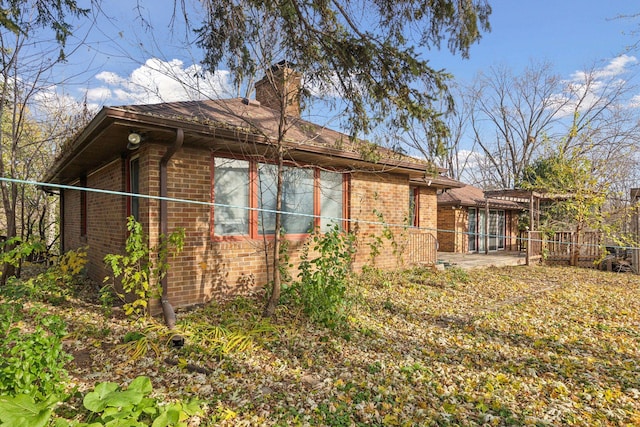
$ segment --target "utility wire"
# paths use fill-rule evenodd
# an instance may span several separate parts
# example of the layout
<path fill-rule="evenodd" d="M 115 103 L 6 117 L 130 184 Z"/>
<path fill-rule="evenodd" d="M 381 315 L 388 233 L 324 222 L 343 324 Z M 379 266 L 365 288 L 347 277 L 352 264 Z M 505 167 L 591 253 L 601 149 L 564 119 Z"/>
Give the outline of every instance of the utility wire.
<path fill-rule="evenodd" d="M 438 228 L 409 226 L 405 224 L 387 223 L 387 222 L 325 216 L 293 212 L 281 211 L 270 209 L 241 206 L 171 197 L 166 197 L 144 194 L 69 185 L 48 183 L 37 181 L 0 177 L 0 182 L 7 182 L 21 184 L 32 185 L 43 188 L 51 188 L 90 192 L 103 194 L 154 200 L 161 200 L 170 202 L 190 204 L 212 207 L 220 207 L 254 211 L 273 214 L 278 213 L 285 215 L 298 216 L 312 218 L 317 218 L 330 221 L 347 222 L 354 224 L 378 225 L 384 227 L 389 227 L 423 231 L 450 233 L 468 235 L 476 235 L 482 238 L 486 236 L 492 239 L 496 238 L 513 239 L 513 236 L 501 235 L 493 233 L 465 232 Z M 570 241 L 550 241 L 547 239 L 524 237 L 517 236 L 515 239 L 518 243 L 522 241 L 529 242 L 551 242 L 558 245 L 569 245 L 574 243 Z M 631 247 L 611 245 L 606 246 L 610 248 L 621 249 L 640 249 L 636 247 Z M 580 245 L 584 247 L 598 247 L 601 245 L 584 243 Z"/>

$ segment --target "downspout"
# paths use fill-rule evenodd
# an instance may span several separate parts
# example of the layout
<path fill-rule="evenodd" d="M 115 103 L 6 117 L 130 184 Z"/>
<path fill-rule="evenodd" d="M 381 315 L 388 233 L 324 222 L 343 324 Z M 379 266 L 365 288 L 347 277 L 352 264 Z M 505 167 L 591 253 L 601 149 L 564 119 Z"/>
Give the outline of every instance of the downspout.
<path fill-rule="evenodd" d="M 168 203 L 166 199 L 168 195 L 167 185 L 168 177 L 167 167 L 169 162 L 173 156 L 182 146 L 184 139 L 184 133 L 182 128 L 176 128 L 176 138 L 173 144 L 168 149 L 163 156 L 160 161 L 160 235 L 166 237 L 168 234 Z M 172 331 L 176 324 L 176 317 L 175 312 L 168 298 L 168 274 L 161 279 L 162 291 L 161 301 L 163 314 L 167 327 Z M 182 337 L 174 337 L 172 340 L 175 346 L 181 345 L 183 341 Z"/>

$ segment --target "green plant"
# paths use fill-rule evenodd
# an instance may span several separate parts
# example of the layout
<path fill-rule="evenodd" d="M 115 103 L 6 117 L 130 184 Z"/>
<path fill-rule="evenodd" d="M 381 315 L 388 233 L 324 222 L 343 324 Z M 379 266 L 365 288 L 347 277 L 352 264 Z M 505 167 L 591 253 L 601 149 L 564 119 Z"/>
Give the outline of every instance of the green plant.
<path fill-rule="evenodd" d="M 295 285 L 305 312 L 312 320 L 332 329 L 345 322 L 350 303 L 347 293 L 347 281 L 351 271 L 352 258 L 354 253 L 354 235 L 347 233 L 343 233 L 337 226 L 324 234 L 314 234 L 308 244 L 304 247 L 299 266 L 299 281 Z M 317 256 L 311 259 L 310 250 L 316 252 Z"/>
<path fill-rule="evenodd" d="M 98 427 L 102 426 L 123 427 L 167 427 L 171 426 L 186 427 L 190 417 L 202 414 L 201 404 L 197 401 L 163 404 L 154 398 L 149 397 L 153 390 L 152 383 L 147 376 L 136 377 L 125 389 L 113 382 L 98 383 L 93 390 L 83 397 L 83 406 L 85 413 L 76 414 L 76 419 L 72 420 L 60 417 L 55 420 L 55 427 Z M 0 396 L 0 421 L 5 425 L 16 427 L 43 427 L 50 424 L 52 413 L 60 401 L 54 394 L 40 403 L 31 396 L 25 395 L 17 396 Z"/>
<path fill-rule="evenodd" d="M 128 355 L 129 362 L 134 362 L 147 355 L 151 350 L 157 358 L 161 353 L 160 347 L 161 343 L 168 343 L 175 333 L 171 331 L 165 325 L 152 319 L 139 319 L 132 324 L 137 329 L 126 333 L 122 340 L 123 342 L 116 347 L 118 351 L 122 351 Z"/>
<path fill-rule="evenodd" d="M 148 310 L 148 303 L 151 298 L 158 298 L 161 294 L 161 281 L 168 272 L 168 255 L 175 255 L 181 252 L 184 244 L 184 229 L 178 229 L 167 236 L 160 236 L 160 244 L 152 248 L 148 244 L 148 238 L 142 230 L 142 225 L 131 216 L 128 220 L 127 227 L 129 234 L 125 245 L 126 255 L 109 254 L 105 256 L 104 261 L 113 273 L 112 287 L 115 291 L 115 279 L 120 279 L 124 294 L 115 292 L 125 303 L 123 307 L 127 315 L 141 316 L 150 314 Z M 127 301 L 126 294 L 132 297 L 134 301 Z M 105 278 L 105 282 L 110 279 Z"/>
<path fill-rule="evenodd" d="M 403 264 L 403 256 L 407 243 L 406 235 L 410 221 L 410 217 L 406 216 L 404 219 L 404 226 L 398 237 L 393 231 L 391 227 L 385 221 L 383 213 L 375 208 L 373 212 L 379 223 L 383 225 L 381 235 L 372 235 L 369 243 L 368 244 L 370 249 L 369 256 L 372 266 L 375 266 L 375 262 L 378 255 L 380 254 L 386 240 L 391 246 L 392 253 L 396 258 L 396 266 L 399 267 Z"/>
<path fill-rule="evenodd" d="M 65 324 L 58 316 L 44 316 L 38 312 L 30 313 L 33 317 L 32 322 L 34 326 L 33 330 L 29 332 L 22 330 L 20 326 L 24 316 L 18 304 L 2 303 L 0 309 L 0 394 L 17 395 L 22 394 L 31 396 L 37 399 L 43 399 L 53 394 L 61 394 L 65 388 L 67 373 L 64 367 L 67 361 L 71 359 L 62 349 L 62 338 L 66 335 Z"/>
<path fill-rule="evenodd" d="M 23 260 L 34 254 L 46 252 L 46 247 L 41 241 L 24 241 L 19 237 L 14 237 L 0 243 L 0 264 L 9 264 L 17 268 Z"/>
<path fill-rule="evenodd" d="M 188 418 L 202 413 L 199 402 L 195 401 L 188 403 L 178 402 L 165 405 L 160 405 L 156 399 L 149 397 L 153 389 L 150 379 L 144 375 L 135 379 L 124 389 L 114 382 L 106 382 L 96 385 L 93 391 L 86 394 L 83 400 L 83 407 L 91 413 L 87 418 L 89 423 L 74 424 L 79 427 L 96 425 L 115 426 L 151 426 L 155 427 L 174 426 L 186 426 Z"/>
<path fill-rule="evenodd" d="M 233 353 L 249 351 L 257 344 L 275 335 L 279 329 L 271 323 L 270 319 L 257 315 L 258 309 L 255 302 L 245 298 L 239 297 L 228 304 L 222 305 L 213 304 L 197 317 L 187 316 L 181 320 L 179 324 L 180 332 L 188 337 L 209 355 L 214 355 L 218 357 L 223 357 Z"/>
<path fill-rule="evenodd" d="M 35 401 L 33 397 L 28 395 L 18 395 L 16 396 L 0 396 L 0 421 L 2 426 L 27 427 L 44 427 L 48 425 L 52 412 L 59 401 L 56 395 L 49 396 L 47 400 L 40 402 Z"/>
<path fill-rule="evenodd" d="M 13 300 L 19 300 L 40 301 L 55 304 L 59 304 L 67 300 L 73 296 L 78 278 L 81 274 L 87 261 L 87 255 L 86 248 L 82 248 L 75 250 L 71 250 L 60 256 L 56 259 L 53 265 L 44 272 L 27 280 L 10 279 L 1 291 L 2 295 Z"/>
<path fill-rule="evenodd" d="M 117 298 L 114 288 L 110 283 L 101 287 L 99 291 L 99 299 L 101 307 L 103 313 L 106 317 L 110 317 L 113 313 L 113 306 Z"/>
<path fill-rule="evenodd" d="M 464 270 L 458 267 L 453 267 L 447 270 L 447 276 L 448 274 L 450 285 L 454 285 L 458 283 L 469 283 L 470 279 L 468 273 Z"/>

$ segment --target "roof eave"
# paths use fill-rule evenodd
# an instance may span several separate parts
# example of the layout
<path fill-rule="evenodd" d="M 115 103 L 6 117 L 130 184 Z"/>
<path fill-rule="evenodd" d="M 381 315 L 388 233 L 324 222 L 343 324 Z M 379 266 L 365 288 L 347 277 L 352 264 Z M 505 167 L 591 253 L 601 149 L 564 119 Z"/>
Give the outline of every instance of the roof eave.
<path fill-rule="evenodd" d="M 242 141 L 243 146 L 249 144 L 270 145 L 269 140 L 266 136 L 251 132 L 246 128 L 237 128 L 220 123 L 209 124 L 163 117 L 130 111 L 120 108 L 104 107 L 93 119 L 73 140 L 67 152 L 60 157 L 49 170 L 43 179 L 46 183 L 65 183 L 64 173 L 72 161 L 78 159 L 90 150 L 100 136 L 110 129 L 115 133 L 112 126 L 118 126 L 123 134 L 132 130 L 154 132 L 165 132 L 169 135 L 180 127 L 187 134 L 196 135 L 207 138 L 212 136 L 219 140 L 231 142 L 230 146 L 237 145 L 237 141 Z M 319 162 L 328 158 L 339 159 L 339 164 L 356 169 L 370 171 L 407 174 L 414 180 L 425 176 L 428 165 L 399 159 L 383 159 L 378 162 L 365 161 L 359 153 L 334 148 L 286 142 L 290 157 L 307 157 Z M 110 140 L 109 162 L 114 160 L 118 153 L 126 153 L 126 137 Z M 171 136 L 168 136 L 166 143 L 170 142 Z M 190 145 L 187 139 L 184 146 Z"/>

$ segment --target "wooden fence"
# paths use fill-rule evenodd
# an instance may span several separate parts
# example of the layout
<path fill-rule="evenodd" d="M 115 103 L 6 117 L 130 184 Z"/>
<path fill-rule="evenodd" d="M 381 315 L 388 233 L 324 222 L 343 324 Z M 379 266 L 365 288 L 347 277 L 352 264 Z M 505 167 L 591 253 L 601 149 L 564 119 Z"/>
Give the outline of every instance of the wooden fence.
<path fill-rule="evenodd" d="M 579 234 L 575 232 L 556 232 L 552 237 L 543 237 L 541 232 L 530 232 L 527 247 L 527 256 L 528 260 L 532 260 L 544 258 L 546 262 L 551 264 L 568 265 L 590 268 L 597 268 L 596 261 L 602 257 L 601 237 L 599 233 L 587 231 Z"/>

